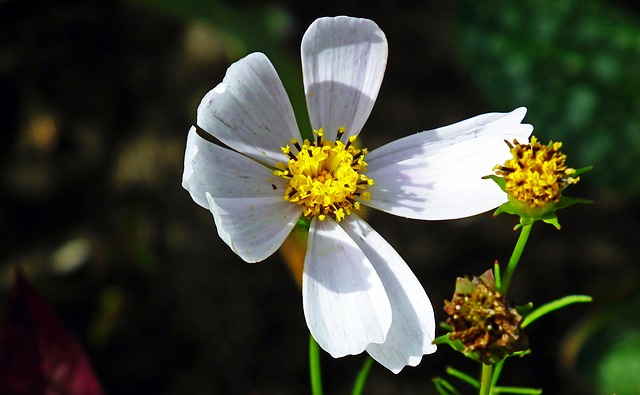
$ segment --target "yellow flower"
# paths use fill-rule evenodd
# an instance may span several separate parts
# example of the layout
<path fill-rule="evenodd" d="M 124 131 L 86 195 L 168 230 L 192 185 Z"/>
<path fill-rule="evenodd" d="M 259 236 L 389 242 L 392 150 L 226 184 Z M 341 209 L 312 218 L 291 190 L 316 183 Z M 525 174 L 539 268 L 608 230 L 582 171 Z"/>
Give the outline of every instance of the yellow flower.
<path fill-rule="evenodd" d="M 317 217 L 321 221 L 326 220 L 327 216 L 341 222 L 346 215 L 350 215 L 352 209 L 360 210 L 360 202 L 355 199 L 370 200 L 370 193 L 365 191 L 366 187 L 374 184 L 373 180 L 364 175 L 367 165 L 364 159 L 368 149 L 358 149 L 353 144 L 358 136 L 351 136 L 346 144 L 339 140 L 346 130 L 341 127 L 338 131 L 338 140 L 334 142 L 322 139 L 324 135 L 323 128 L 313 132 L 318 136 L 313 143 L 305 139 L 301 146 L 295 138 L 291 141 L 296 149 L 297 154 L 293 154 L 291 148 L 287 145 L 281 149 L 290 158 L 286 165 L 281 162 L 277 163 L 277 169 L 274 174 L 285 179 L 288 183 L 284 195 L 284 200 L 302 205 L 304 217 Z"/>
<path fill-rule="evenodd" d="M 550 223 L 559 228 L 555 214 L 555 210 L 577 203 L 587 203 L 588 201 L 580 199 L 571 199 L 562 196 L 562 191 L 569 185 L 577 183 L 580 179 L 578 175 L 592 168 L 588 167 L 577 170 L 566 166 L 566 155 L 561 152 L 562 143 L 550 141 L 547 145 L 540 144 L 534 135 L 529 144 L 523 144 L 513 139 L 513 145 L 507 141 L 512 158 L 507 160 L 503 165 L 496 165 L 493 169 L 496 174 L 484 177 L 493 179 L 508 195 L 508 202 L 499 207 L 495 214 L 506 212 L 519 215 L 522 223 L 529 223 L 539 219 Z"/>

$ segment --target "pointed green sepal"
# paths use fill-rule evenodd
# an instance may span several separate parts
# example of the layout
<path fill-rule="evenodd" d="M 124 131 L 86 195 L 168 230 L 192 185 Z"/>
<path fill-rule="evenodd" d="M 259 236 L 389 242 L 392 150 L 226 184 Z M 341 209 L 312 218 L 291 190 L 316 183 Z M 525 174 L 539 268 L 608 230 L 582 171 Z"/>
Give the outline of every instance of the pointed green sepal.
<path fill-rule="evenodd" d="M 557 230 L 561 229 L 560 223 L 556 214 L 557 210 L 566 208 L 578 204 L 592 204 L 593 201 L 586 199 L 561 196 L 558 202 L 548 204 L 546 209 L 541 210 L 531 209 L 511 198 L 506 202 L 499 206 L 494 213 L 494 216 L 504 213 L 520 216 L 520 223 L 515 226 L 513 230 L 518 230 L 524 226 L 533 224 L 535 221 L 540 220 L 555 227 Z"/>
<path fill-rule="evenodd" d="M 574 198 L 562 196 L 558 202 L 556 206 L 556 210 L 565 208 L 577 204 L 591 204 L 594 202 L 591 200 L 579 198 Z"/>
<path fill-rule="evenodd" d="M 460 340 L 452 340 L 450 339 L 451 333 L 447 333 L 447 334 L 440 336 L 433 340 L 433 344 L 446 344 L 450 346 L 455 350 L 461 352 L 465 353 L 463 352 L 467 349 L 466 348 Z"/>
<path fill-rule="evenodd" d="M 557 216 L 554 215 L 553 217 L 545 219 L 541 219 L 546 223 L 552 225 L 558 230 L 562 229 L 561 228 Z"/>
<path fill-rule="evenodd" d="M 447 334 L 440 336 L 433 340 L 433 344 L 437 344 L 439 345 L 444 344 L 448 345 L 455 350 L 461 353 L 466 357 L 480 363 L 487 364 L 495 364 L 509 356 L 521 352 L 527 352 L 527 350 L 515 352 L 511 352 L 501 347 L 492 348 L 493 352 L 487 355 L 479 352 L 470 350 L 458 339 L 453 340 L 450 338 L 452 334 L 448 332 Z"/>
<path fill-rule="evenodd" d="M 571 177 L 575 177 L 574 178 L 581 175 L 582 174 L 592 170 L 593 168 L 593 166 L 586 166 L 575 170 L 571 175 Z"/>
<path fill-rule="evenodd" d="M 493 215 L 496 216 L 503 213 L 517 215 L 519 214 L 515 211 L 510 202 L 505 202 L 497 208 Z"/>
<path fill-rule="evenodd" d="M 507 192 L 506 187 L 506 180 L 502 177 L 495 175 L 486 175 L 488 176 L 483 176 L 482 179 L 488 179 L 492 180 L 499 186 L 502 191 L 506 193 Z"/>

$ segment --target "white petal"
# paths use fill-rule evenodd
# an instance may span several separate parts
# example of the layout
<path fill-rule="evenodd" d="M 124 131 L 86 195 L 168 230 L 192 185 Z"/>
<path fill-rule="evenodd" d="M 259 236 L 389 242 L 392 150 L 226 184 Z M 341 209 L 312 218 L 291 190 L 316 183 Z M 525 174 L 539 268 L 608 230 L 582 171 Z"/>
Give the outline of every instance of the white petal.
<path fill-rule="evenodd" d="M 299 205 L 284 201 L 283 197 L 235 198 L 215 198 L 206 192 L 207 198 L 219 235 L 231 248 L 237 254 L 244 260 L 248 262 L 256 262 L 264 260 L 272 254 L 280 247 L 295 225 L 301 214 L 301 209 Z"/>
<path fill-rule="evenodd" d="M 393 320 L 385 342 L 381 344 L 372 344 L 367 347 L 367 351 L 374 359 L 394 373 L 398 373 L 405 365 L 416 366 L 421 360 L 423 355 L 435 352 L 436 346 L 431 343 L 435 337 L 435 321 L 434 312 L 430 301 L 419 281 L 398 253 L 387 243 L 385 239 L 360 218 L 353 214 L 341 222 L 341 226 L 363 251 L 380 277 L 385 288 L 391 304 Z"/>
<path fill-rule="evenodd" d="M 311 124 L 314 129 L 323 128 L 327 139 L 334 140 L 339 126 L 346 127 L 345 137 L 359 133 L 371 112 L 382 82 L 387 59 L 387 42 L 384 34 L 375 23 L 370 20 L 341 16 L 333 18 L 319 18 L 309 27 L 304 36 L 301 44 L 303 74 L 306 98 Z"/>
<path fill-rule="evenodd" d="M 252 53 L 229 67 L 222 83 L 207 93 L 199 105 L 197 113 L 197 125 L 230 147 L 269 165 L 273 165 L 279 161 L 284 162 L 288 159 L 281 151 L 281 147 L 290 143 L 291 138 L 300 139 L 292 108 L 280 79 L 268 58 L 263 53 Z"/>
<path fill-rule="evenodd" d="M 311 222 L 308 247 L 305 258 L 302 287 L 305 318 L 311 333 L 320 346 L 334 357 L 340 357 L 350 354 L 360 354 L 371 343 L 384 343 L 391 321 L 391 309 L 383 285 L 368 259 L 354 242 L 336 222 L 330 219 L 321 222 L 315 218 Z"/>
<path fill-rule="evenodd" d="M 185 156 L 182 185 L 188 191 L 195 202 L 208 209 L 209 205 L 205 193 L 209 193 L 216 198 L 237 198 L 276 197 L 282 200 L 286 187 L 286 181 L 281 177 L 275 176 L 272 170 L 247 157 L 233 151 L 208 142 L 197 134 L 196 130 L 193 126 L 188 134 Z"/>
<path fill-rule="evenodd" d="M 367 176 L 374 179 L 375 184 L 367 189 L 371 194 L 371 199 L 362 203 L 371 207 L 403 217 L 432 220 L 461 218 L 481 213 L 494 208 L 507 200 L 506 194 L 492 181 L 480 178 L 493 173 L 492 168 L 510 157 L 509 149 L 504 140 L 526 142 L 533 129 L 531 125 L 521 123 L 526 112 L 526 108 L 519 108 L 509 113 L 493 113 L 480 115 L 455 124 L 405 137 L 370 152 L 366 159 L 368 165 Z"/>

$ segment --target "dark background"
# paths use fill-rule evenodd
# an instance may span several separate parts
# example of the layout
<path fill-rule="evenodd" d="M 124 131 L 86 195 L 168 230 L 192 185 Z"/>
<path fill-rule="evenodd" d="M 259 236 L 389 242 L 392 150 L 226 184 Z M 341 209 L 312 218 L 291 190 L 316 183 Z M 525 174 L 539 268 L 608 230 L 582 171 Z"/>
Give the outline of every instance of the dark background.
<path fill-rule="evenodd" d="M 111 394 L 308 394 L 307 337 L 299 290 L 278 254 L 259 264 L 244 264 L 218 237 L 210 213 L 196 205 L 180 186 L 186 134 L 202 96 L 222 79 L 227 66 L 250 51 L 262 51 L 270 57 L 283 78 L 303 125 L 305 120 L 299 65 L 299 43 L 308 25 L 319 16 L 343 14 L 371 18 L 386 32 L 390 49 L 386 75 L 377 103 L 362 135 L 370 149 L 407 134 L 447 124 L 484 112 L 505 111 L 527 104 L 529 121 L 542 141 L 564 139 L 570 166 L 596 165 L 567 195 L 594 199 L 593 206 L 575 206 L 559 213 L 562 231 L 537 223 L 510 290 L 515 303 L 541 304 L 571 293 L 593 295 L 594 303 L 569 307 L 533 324 L 528 331 L 533 354 L 507 362 L 501 384 L 544 388 L 546 394 L 639 394 L 640 342 L 637 242 L 639 220 L 637 155 L 640 149 L 640 98 L 636 58 L 640 58 L 640 31 L 637 6 L 632 2 L 565 2 L 581 12 L 563 14 L 567 26 L 599 15 L 614 18 L 595 23 L 593 29 L 564 31 L 565 24 L 554 25 L 559 38 L 534 41 L 562 11 L 531 9 L 533 3 L 482 2 L 484 13 L 472 2 L 409 1 L 211 2 L 203 0 L 175 1 L 70 1 L 0 0 L 0 241 L 0 302 L 4 305 L 10 291 L 12 266 L 21 264 L 32 283 L 82 342 L 106 391 Z M 498 260 L 506 263 L 517 238 L 515 217 L 483 215 L 453 222 L 419 222 L 372 212 L 368 221 L 399 251 L 420 279 L 433 302 L 438 320 L 445 319 L 441 306 L 452 295 L 456 276 L 480 274 Z M 421 364 L 396 376 L 375 364 L 365 390 L 367 394 L 435 394 L 431 378 L 443 375 L 450 364 L 475 376 L 479 368 L 444 346 L 434 355 L 425 356 Z M 327 394 L 347 394 L 364 356 L 335 360 L 323 354 L 324 383 Z M 625 41 L 594 44 L 588 37 L 610 37 L 610 25 L 622 26 Z M 587 71 L 604 46 L 607 50 L 600 74 Z M 445 377 L 465 393 L 474 393 L 455 378 Z M 577 68 L 581 71 L 568 81 L 562 73 Z M 511 22 L 517 34 L 501 30 Z"/>

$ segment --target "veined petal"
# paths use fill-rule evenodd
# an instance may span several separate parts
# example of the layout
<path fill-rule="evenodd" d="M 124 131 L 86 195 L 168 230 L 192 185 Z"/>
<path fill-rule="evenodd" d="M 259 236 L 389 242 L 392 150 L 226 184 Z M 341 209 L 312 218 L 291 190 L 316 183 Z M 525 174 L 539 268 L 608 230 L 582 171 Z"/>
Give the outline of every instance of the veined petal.
<path fill-rule="evenodd" d="M 357 215 L 352 214 L 340 223 L 342 227 L 361 249 L 369 260 L 380 277 L 390 300 L 393 320 L 385 342 L 380 344 L 370 344 L 366 350 L 374 359 L 394 373 L 400 372 L 406 365 L 415 366 L 421 361 L 422 355 L 436 352 L 436 346 L 431 343 L 435 337 L 435 321 L 434 312 L 430 301 L 422 286 L 416 277 L 401 257 L 386 240 Z"/>
<path fill-rule="evenodd" d="M 256 262 L 264 260 L 275 252 L 280 247 L 295 225 L 301 214 L 300 206 L 283 200 L 282 196 L 274 197 L 240 198 L 214 198 L 211 194 L 205 193 L 207 198 L 219 235 L 231 248 L 238 255 L 247 262 Z"/>
<path fill-rule="evenodd" d="M 280 79 L 268 58 L 263 53 L 252 53 L 230 66 L 222 82 L 206 94 L 199 105 L 197 113 L 197 125 L 228 146 L 257 160 L 272 166 L 277 162 L 286 162 L 287 158 L 281 151 L 281 147 L 290 143 L 291 138 L 301 139 L 296 124 L 292 107 Z"/>
<path fill-rule="evenodd" d="M 282 201 L 286 186 L 286 181 L 281 177 L 275 176 L 272 170 L 257 162 L 236 152 L 208 142 L 197 134 L 195 127 L 191 127 L 188 135 L 185 155 L 182 185 L 190 194 L 194 201 L 206 209 L 211 208 L 205 194 L 209 193 L 216 198 L 276 197 Z"/>
<path fill-rule="evenodd" d="M 335 140 L 338 128 L 342 126 L 346 128 L 345 137 L 358 134 L 369 116 L 380 89 L 386 65 L 388 51 L 386 37 L 380 28 L 371 20 L 340 16 L 333 18 L 328 17 L 317 19 L 308 29 L 303 38 L 301 48 L 304 85 L 306 98 L 311 124 L 314 129 L 323 128 L 326 139 Z"/>
<path fill-rule="evenodd" d="M 357 245 L 333 219 L 323 221 L 313 218 L 311 222 L 307 252 L 305 258 L 302 287 L 305 318 L 311 333 L 320 346 L 334 357 L 340 357 L 350 354 L 360 354 L 371 343 L 384 343 L 391 321 L 391 309 L 384 287 L 370 262 Z"/>
<path fill-rule="evenodd" d="M 531 125 L 520 123 L 526 113 L 526 108 L 519 108 L 509 113 L 493 113 L 480 115 L 451 125 L 402 138 L 370 152 L 367 157 L 367 176 L 375 180 L 375 184 L 367 189 L 371 194 L 371 199 L 362 203 L 374 208 L 403 217 L 432 220 L 461 218 L 481 213 L 494 208 L 506 201 L 506 195 L 492 182 L 480 178 L 491 173 L 494 166 L 505 161 L 510 155 L 504 140 L 526 142 L 533 129 Z"/>

